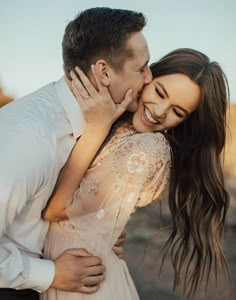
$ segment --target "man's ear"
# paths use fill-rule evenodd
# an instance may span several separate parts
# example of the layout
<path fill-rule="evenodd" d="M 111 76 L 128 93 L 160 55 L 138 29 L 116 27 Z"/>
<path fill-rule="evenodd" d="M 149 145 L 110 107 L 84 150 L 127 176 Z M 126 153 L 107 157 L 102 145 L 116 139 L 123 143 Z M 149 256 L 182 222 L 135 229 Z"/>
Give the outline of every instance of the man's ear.
<path fill-rule="evenodd" d="M 107 87 L 110 85 L 110 67 L 108 63 L 104 60 L 102 58 L 95 63 L 95 67 L 98 78 L 103 85 Z"/>

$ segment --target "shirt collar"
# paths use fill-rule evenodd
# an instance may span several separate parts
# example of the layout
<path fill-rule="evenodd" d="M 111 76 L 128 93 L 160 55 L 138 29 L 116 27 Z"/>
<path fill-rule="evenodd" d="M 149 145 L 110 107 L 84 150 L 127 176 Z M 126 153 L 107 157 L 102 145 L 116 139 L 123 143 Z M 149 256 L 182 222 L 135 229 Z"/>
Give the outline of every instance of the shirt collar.
<path fill-rule="evenodd" d="M 62 77 L 62 78 L 55 82 L 55 87 L 57 95 L 60 100 L 68 118 L 71 125 L 74 139 L 76 139 L 81 135 L 85 120 L 83 114 L 77 101 L 68 86 L 64 77 Z"/>

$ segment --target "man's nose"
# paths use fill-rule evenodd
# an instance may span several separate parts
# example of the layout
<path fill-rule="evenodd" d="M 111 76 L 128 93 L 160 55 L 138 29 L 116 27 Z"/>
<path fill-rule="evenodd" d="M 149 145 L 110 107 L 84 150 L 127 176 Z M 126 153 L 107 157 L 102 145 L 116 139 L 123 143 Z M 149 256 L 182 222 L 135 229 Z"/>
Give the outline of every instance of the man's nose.
<path fill-rule="evenodd" d="M 152 80 L 152 73 L 149 67 L 148 66 L 145 68 L 144 79 L 144 84 L 147 84 L 151 82 Z"/>

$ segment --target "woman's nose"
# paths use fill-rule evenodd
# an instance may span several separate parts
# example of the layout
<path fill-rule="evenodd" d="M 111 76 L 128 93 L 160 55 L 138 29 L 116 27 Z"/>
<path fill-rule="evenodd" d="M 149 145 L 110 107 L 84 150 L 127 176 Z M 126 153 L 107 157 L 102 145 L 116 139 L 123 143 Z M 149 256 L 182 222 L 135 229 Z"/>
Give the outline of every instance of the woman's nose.
<path fill-rule="evenodd" d="M 164 118 L 166 117 L 166 113 L 168 108 L 168 106 L 164 104 L 156 104 L 154 110 L 155 115 L 159 118 Z"/>

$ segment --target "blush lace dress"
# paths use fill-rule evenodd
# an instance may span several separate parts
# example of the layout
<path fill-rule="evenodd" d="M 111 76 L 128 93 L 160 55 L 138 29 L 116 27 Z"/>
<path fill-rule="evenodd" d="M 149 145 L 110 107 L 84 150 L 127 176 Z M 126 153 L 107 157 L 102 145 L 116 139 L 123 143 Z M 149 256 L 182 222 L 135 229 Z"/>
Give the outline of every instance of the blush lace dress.
<path fill-rule="evenodd" d="M 138 300 L 139 297 L 124 260 L 119 259 L 113 252 L 112 248 L 132 214 L 136 208 L 145 206 L 156 200 L 163 190 L 168 180 L 170 165 L 170 147 L 162 133 L 137 133 L 129 122 L 118 123 L 114 128 L 89 168 L 67 209 L 68 221 L 51 223 L 45 243 L 44 254 L 45 259 L 55 260 L 67 248 L 84 248 L 93 254 L 101 257 L 106 268 L 104 281 L 97 292 L 93 294 L 71 293 L 50 288 L 41 295 L 41 300 Z"/>

